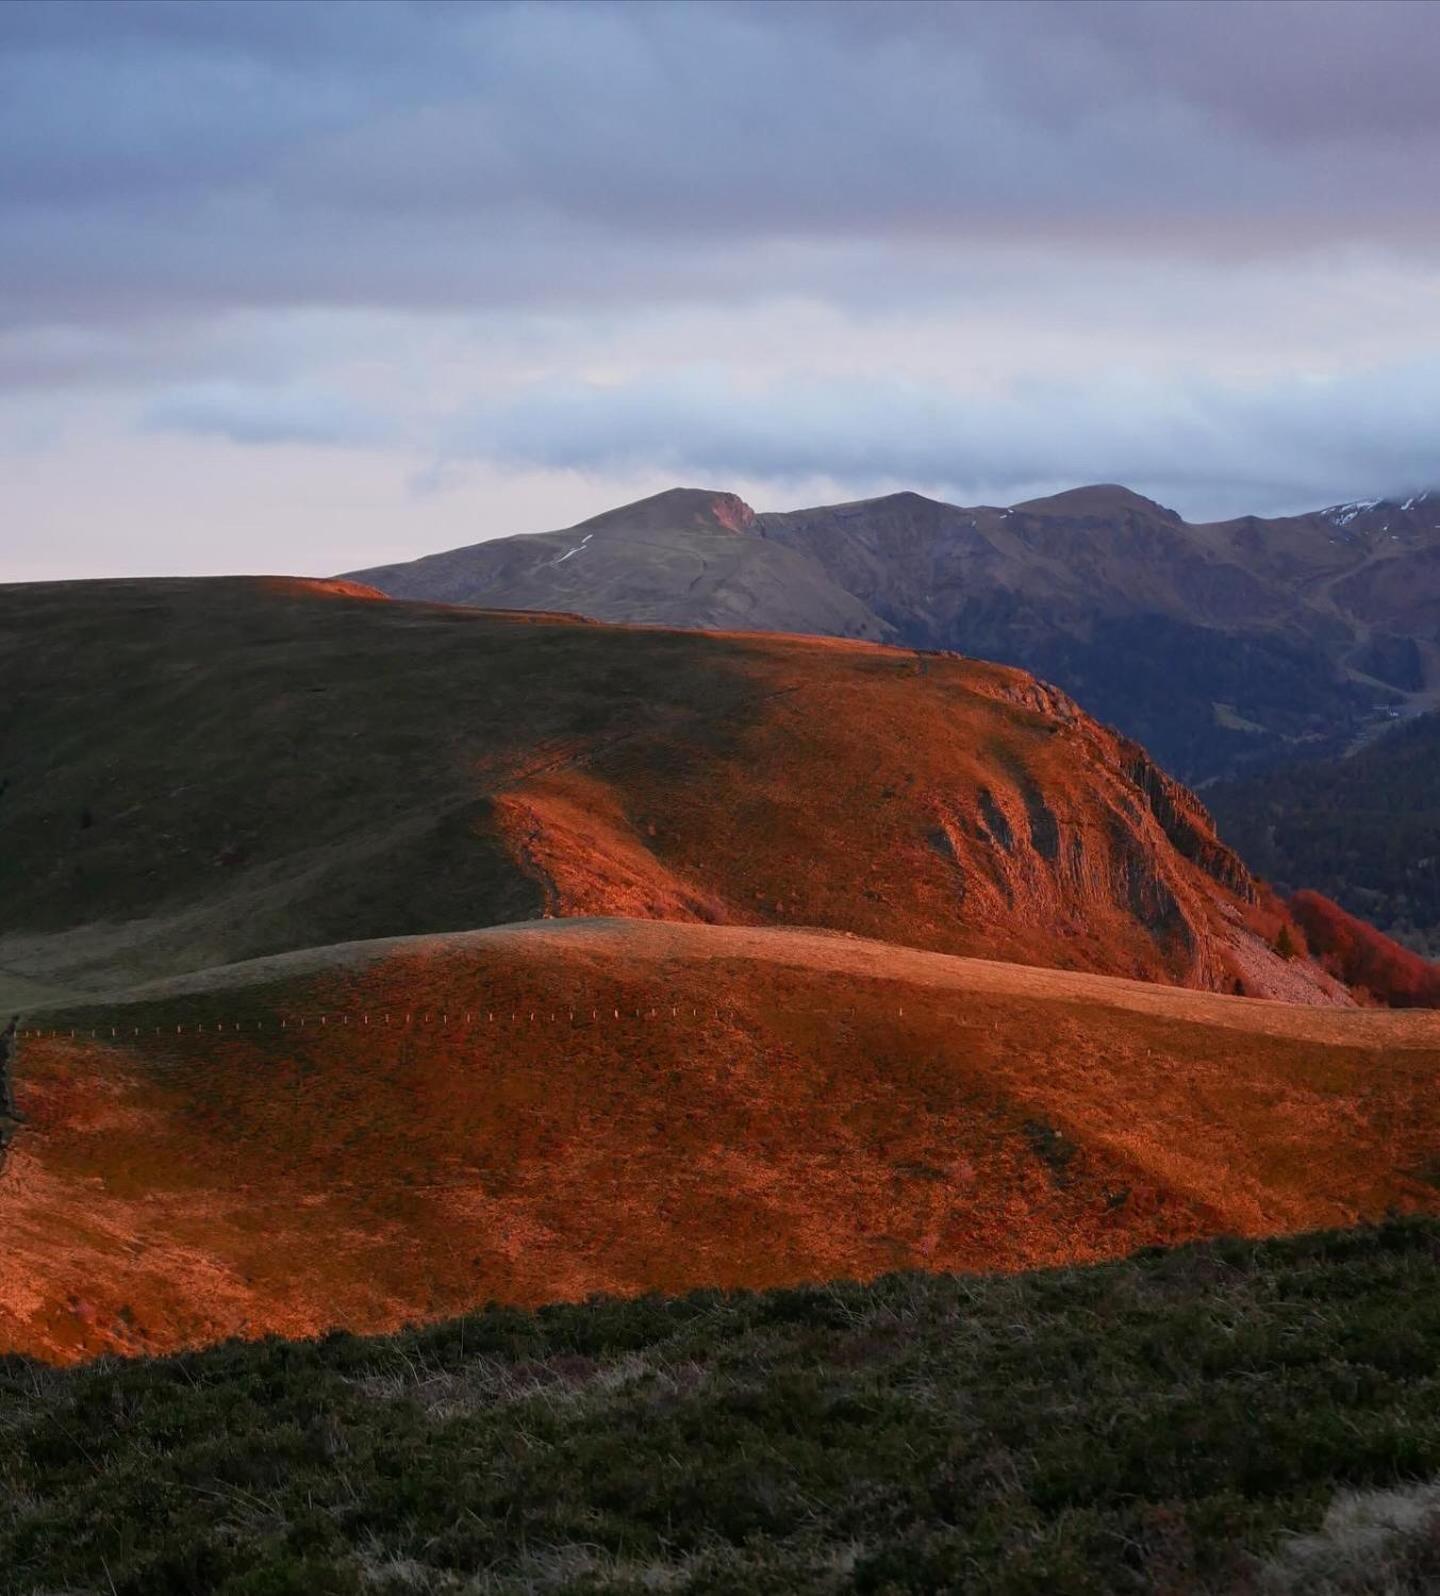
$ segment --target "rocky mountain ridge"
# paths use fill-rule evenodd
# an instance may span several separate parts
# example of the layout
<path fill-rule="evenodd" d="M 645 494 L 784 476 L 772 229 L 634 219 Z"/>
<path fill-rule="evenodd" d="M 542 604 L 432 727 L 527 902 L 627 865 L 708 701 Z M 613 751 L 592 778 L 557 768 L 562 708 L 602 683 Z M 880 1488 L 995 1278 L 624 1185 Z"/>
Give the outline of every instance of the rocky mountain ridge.
<path fill-rule="evenodd" d="M 412 562 L 352 574 L 395 596 L 502 607 L 567 609 L 609 620 L 806 632 L 894 641 L 1017 664 L 1066 688 L 1088 709 L 1144 743 L 1168 769 L 1192 784 L 1243 769 L 1338 751 L 1368 726 L 1440 692 L 1440 494 L 1339 505 L 1301 516 L 1195 523 L 1122 486 L 1088 486 L 1007 507 L 960 507 L 910 492 L 792 512 L 755 512 L 732 494 L 679 488 L 596 517 L 564 532 L 504 538 Z"/>

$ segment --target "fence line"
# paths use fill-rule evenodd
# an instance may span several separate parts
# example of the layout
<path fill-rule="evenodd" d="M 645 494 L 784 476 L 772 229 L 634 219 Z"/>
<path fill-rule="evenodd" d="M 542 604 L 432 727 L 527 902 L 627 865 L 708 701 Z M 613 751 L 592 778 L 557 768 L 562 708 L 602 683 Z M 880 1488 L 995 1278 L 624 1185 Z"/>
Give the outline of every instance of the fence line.
<path fill-rule="evenodd" d="M 84 1026 L 31 1027 L 17 1031 L 17 1040 L 130 1040 L 156 1037 L 229 1035 L 250 1032 L 285 1033 L 334 1029 L 414 1029 L 432 1026 L 442 1029 L 486 1029 L 495 1024 L 603 1024 L 633 1020 L 697 1019 L 734 1020 L 757 1012 L 822 1015 L 838 1018 L 853 1017 L 861 1011 L 833 1006 L 799 1006 L 778 1004 L 731 1008 L 703 1008 L 693 1005 L 663 1005 L 630 1009 L 608 1005 L 554 1010 L 489 1010 L 441 1011 L 358 1011 L 353 1013 L 290 1015 L 267 1021 L 231 1020 L 138 1026 L 127 1024 Z M 880 1018 L 878 1006 L 864 1009 L 866 1018 Z M 904 1018 L 904 1006 L 896 1006 L 895 1017 Z"/>

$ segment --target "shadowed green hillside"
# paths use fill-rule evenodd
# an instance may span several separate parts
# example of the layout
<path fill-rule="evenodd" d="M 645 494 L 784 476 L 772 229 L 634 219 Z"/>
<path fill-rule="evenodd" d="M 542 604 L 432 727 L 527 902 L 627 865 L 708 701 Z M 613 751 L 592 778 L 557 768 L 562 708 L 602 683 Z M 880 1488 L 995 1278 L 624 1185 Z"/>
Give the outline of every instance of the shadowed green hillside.
<path fill-rule="evenodd" d="M 619 736 L 710 738 L 756 691 L 717 641 L 657 632 L 632 633 L 571 621 L 365 601 L 310 583 L 240 579 L 73 583 L 0 588 L 0 837 L 0 994 L 20 1004 L 298 945 L 523 920 L 541 912 L 541 890 L 513 866 L 491 823 L 494 790 Z"/>
<path fill-rule="evenodd" d="M 497 1309 L 398 1337 L 228 1346 L 163 1362 L 105 1363 L 62 1374 L 15 1358 L 0 1364 L 0 1592 L 99 1591 L 125 1596 L 216 1590 L 227 1596 L 384 1592 L 654 1591 L 1423 1592 L 1440 1579 L 1440 1344 L 1440 1223 L 1411 1222 L 1258 1244 L 1223 1241 L 1101 1267 L 999 1279 L 894 1275 L 871 1285 L 591 1303 L 530 1313 Z"/>

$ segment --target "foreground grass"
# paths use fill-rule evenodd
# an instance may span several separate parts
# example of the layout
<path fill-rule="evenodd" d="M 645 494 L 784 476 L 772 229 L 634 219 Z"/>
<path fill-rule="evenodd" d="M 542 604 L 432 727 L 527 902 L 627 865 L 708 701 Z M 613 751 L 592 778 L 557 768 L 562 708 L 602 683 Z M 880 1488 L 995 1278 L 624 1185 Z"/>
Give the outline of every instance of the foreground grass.
<path fill-rule="evenodd" d="M 0 1589 L 6 1592 L 243 1593 L 610 1591 L 1423 1591 L 1440 1586 L 1440 1382 L 1440 1222 L 1413 1221 L 1265 1243 L 1220 1241 L 1106 1266 L 1004 1278 L 894 1276 L 870 1285 L 583 1304 L 528 1313 L 499 1309 L 387 1338 L 236 1344 L 158 1362 L 104 1363 L 62 1373 L 19 1359 L 0 1360 Z"/>

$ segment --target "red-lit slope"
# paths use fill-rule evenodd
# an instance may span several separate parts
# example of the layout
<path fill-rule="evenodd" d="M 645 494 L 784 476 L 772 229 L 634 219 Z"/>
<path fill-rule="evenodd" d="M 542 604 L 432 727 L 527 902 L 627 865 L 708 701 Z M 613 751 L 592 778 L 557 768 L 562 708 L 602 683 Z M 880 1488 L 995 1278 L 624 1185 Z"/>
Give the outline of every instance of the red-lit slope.
<path fill-rule="evenodd" d="M 82 1035 L 23 1044 L 19 1075 L 24 1127 L 0 1183 L 0 1347 L 64 1359 L 106 1348 L 161 1350 L 233 1334 L 379 1328 L 497 1298 L 529 1303 L 588 1294 L 866 1276 L 901 1267 L 1003 1269 L 1121 1254 L 1143 1244 L 1225 1232 L 1267 1233 L 1440 1205 L 1435 1092 L 1440 1026 L 1433 1015 L 1295 1007 L 901 949 L 833 934 L 708 925 L 580 921 L 318 950 L 179 982 L 141 1002 L 69 1016 Z"/>
<path fill-rule="evenodd" d="M 545 912 L 821 926 L 943 951 L 1139 977 L 1306 1002 L 1345 1000 L 1313 966 L 1276 958 L 1254 904 L 1255 887 L 1240 861 L 1219 842 L 1199 801 L 1156 768 L 1141 749 L 1086 717 L 1067 697 L 1020 672 L 976 661 L 825 640 L 746 636 L 715 639 L 741 652 L 757 691 L 717 739 L 678 735 L 670 747 L 625 744 L 527 776 L 497 793 L 495 818 L 513 856 L 543 889 Z"/>
<path fill-rule="evenodd" d="M 1303 931 L 1310 950 L 1334 976 L 1365 996 L 1386 1006 L 1440 1008 L 1440 966 L 1419 956 L 1318 893 L 1303 890 L 1293 895 L 1286 906 Z"/>

